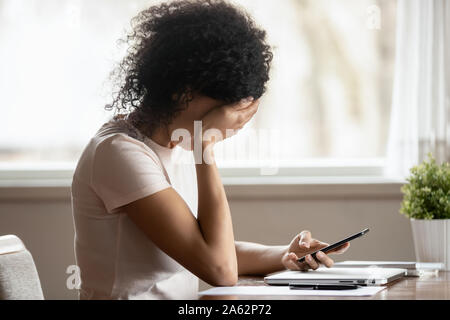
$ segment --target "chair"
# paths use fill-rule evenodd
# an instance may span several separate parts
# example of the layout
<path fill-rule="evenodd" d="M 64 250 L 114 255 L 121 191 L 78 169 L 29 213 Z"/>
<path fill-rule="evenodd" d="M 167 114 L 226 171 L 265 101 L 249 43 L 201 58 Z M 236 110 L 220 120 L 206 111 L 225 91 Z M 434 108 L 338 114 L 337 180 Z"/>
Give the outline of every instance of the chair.
<path fill-rule="evenodd" d="M 22 241 L 15 235 L 0 236 L 0 300 L 43 300 L 44 298 L 38 274 L 31 254 L 25 247 Z"/>

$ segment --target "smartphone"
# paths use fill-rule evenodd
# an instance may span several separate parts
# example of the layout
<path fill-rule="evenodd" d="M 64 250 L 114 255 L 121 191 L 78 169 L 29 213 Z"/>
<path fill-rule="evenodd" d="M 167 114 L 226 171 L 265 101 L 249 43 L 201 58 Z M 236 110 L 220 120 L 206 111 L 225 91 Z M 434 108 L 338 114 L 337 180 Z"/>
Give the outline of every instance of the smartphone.
<path fill-rule="evenodd" d="M 316 258 L 316 254 L 320 251 L 324 252 L 325 253 L 338 247 L 342 245 L 347 242 L 360 237 L 368 233 L 369 231 L 368 227 L 360 232 L 350 236 L 344 239 L 326 247 L 311 253 L 311 255 L 315 260 Z M 305 260 L 306 255 L 296 261 L 300 262 L 304 262 Z"/>

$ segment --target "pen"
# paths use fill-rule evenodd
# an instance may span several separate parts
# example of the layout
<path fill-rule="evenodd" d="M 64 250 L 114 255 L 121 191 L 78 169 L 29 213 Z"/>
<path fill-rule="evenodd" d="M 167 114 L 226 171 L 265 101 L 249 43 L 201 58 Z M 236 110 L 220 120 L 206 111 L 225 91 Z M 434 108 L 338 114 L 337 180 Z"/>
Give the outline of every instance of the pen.
<path fill-rule="evenodd" d="M 343 284 L 345 285 L 324 284 L 289 284 L 289 288 L 292 290 L 350 290 L 359 288 L 359 286 L 357 285 L 351 285 Z"/>

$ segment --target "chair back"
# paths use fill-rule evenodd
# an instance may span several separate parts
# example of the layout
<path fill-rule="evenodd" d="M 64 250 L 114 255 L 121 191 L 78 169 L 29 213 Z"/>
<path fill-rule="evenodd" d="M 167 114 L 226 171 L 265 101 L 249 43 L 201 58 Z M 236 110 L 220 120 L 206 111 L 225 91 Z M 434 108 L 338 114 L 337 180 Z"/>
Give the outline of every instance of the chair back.
<path fill-rule="evenodd" d="M 44 299 L 39 277 L 31 254 L 25 247 L 22 241 L 15 235 L 0 236 L 0 300 L 40 300 Z"/>

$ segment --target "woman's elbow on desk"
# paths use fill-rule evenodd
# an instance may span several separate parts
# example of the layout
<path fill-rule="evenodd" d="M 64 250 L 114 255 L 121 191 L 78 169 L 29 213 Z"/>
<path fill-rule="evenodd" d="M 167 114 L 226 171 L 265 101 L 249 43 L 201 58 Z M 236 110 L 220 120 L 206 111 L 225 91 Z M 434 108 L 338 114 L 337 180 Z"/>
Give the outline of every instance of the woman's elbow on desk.
<path fill-rule="evenodd" d="M 233 268 L 224 264 L 221 264 L 216 266 L 210 266 L 208 276 L 202 279 L 210 285 L 215 286 L 233 286 L 237 284 L 238 278 L 238 273 L 236 268 Z"/>

